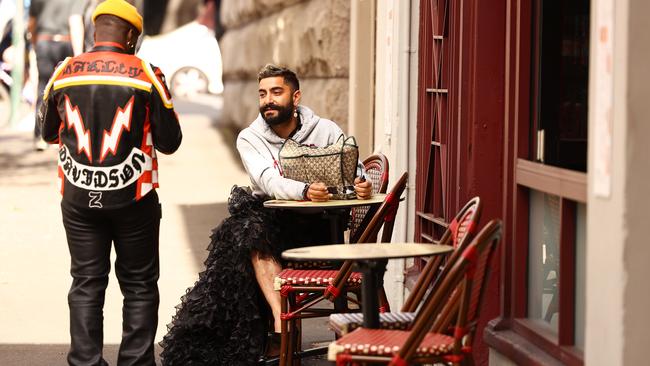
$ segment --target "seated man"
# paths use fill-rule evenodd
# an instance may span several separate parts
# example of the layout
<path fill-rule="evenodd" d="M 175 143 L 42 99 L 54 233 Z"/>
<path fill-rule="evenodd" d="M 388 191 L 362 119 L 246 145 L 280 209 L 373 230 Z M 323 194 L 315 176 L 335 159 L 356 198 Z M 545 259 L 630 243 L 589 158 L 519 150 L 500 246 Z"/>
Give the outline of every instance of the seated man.
<path fill-rule="evenodd" d="M 287 212 L 281 214 L 264 208 L 262 202 L 267 198 L 325 201 L 330 198 L 326 186 L 318 182 L 308 184 L 284 178 L 280 172 L 278 160 L 279 150 L 286 138 L 291 137 L 300 143 L 325 146 L 334 142 L 343 132 L 334 122 L 317 117 L 310 109 L 298 105 L 301 93 L 296 75 L 292 71 L 268 65 L 259 73 L 260 116 L 238 136 L 237 147 L 251 179 L 253 192 L 246 187 L 234 187 L 228 201 L 229 215 L 213 230 L 204 269 L 196 282 L 181 298 L 181 302 L 163 340 L 162 364 L 166 366 L 195 364 L 214 365 L 255 364 L 266 347 L 266 356 L 276 355 L 279 345 L 281 297 L 273 288 L 274 277 L 281 271 L 280 254 L 285 245 L 296 246 L 329 243 L 329 224 L 319 215 L 309 215 Z M 355 180 L 355 190 L 359 200 L 371 197 L 371 183 Z M 269 304 L 274 320 L 274 332 L 265 339 L 268 316 L 265 303 Z"/>
<path fill-rule="evenodd" d="M 333 121 L 316 116 L 312 110 L 299 104 L 301 97 L 298 78 L 292 70 L 267 64 L 258 74 L 259 88 L 259 106 L 260 113 L 255 121 L 240 133 L 237 140 L 237 148 L 251 180 L 253 192 L 256 196 L 280 199 L 327 201 L 330 195 L 325 184 L 318 182 L 309 184 L 289 179 L 282 176 L 277 154 L 286 139 L 290 138 L 302 144 L 323 147 L 334 143 L 343 132 Z M 255 275 L 263 294 L 271 308 L 274 319 L 274 329 L 277 334 L 280 330 L 281 296 L 273 287 L 274 278 L 281 270 L 281 266 L 275 257 L 255 252 L 251 256 Z M 286 230 L 294 230 L 298 227 L 307 227 L 313 238 L 299 238 L 300 244 L 314 244 L 318 239 L 313 234 L 317 232 L 321 239 L 327 236 L 327 225 L 318 217 L 308 218 L 306 225 L 296 225 L 296 221 L 305 218 L 293 217 L 289 220 L 283 218 L 282 222 L 289 222 L 293 225 Z M 355 178 L 355 191 L 359 199 L 367 199 L 371 197 L 372 189 L 370 182 Z M 275 335 L 276 342 L 280 336 Z"/>

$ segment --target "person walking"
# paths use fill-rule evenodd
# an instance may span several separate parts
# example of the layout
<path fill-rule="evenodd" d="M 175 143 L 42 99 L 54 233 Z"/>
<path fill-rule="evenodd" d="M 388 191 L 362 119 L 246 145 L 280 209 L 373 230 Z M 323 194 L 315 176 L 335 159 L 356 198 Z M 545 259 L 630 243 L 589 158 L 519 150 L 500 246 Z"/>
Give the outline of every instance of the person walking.
<path fill-rule="evenodd" d="M 83 47 L 83 23 L 81 15 L 82 9 L 80 0 L 31 0 L 29 8 L 28 34 L 36 56 L 38 75 L 38 85 L 36 105 L 36 112 L 41 106 L 43 92 L 51 74 L 57 64 L 67 57 L 80 54 Z M 35 122 L 34 131 L 34 149 L 40 152 L 46 148 L 46 144 L 41 138 L 40 126 Z"/>
<path fill-rule="evenodd" d="M 95 27 L 95 46 L 90 52 L 66 59 L 58 66 L 44 89 L 43 102 L 37 117 L 45 141 L 59 144 L 58 167 L 62 195 L 61 210 L 71 258 L 72 283 L 68 296 L 70 315 L 71 346 L 67 358 L 69 365 L 107 365 L 102 356 L 103 340 L 103 306 L 110 268 L 111 242 L 116 250 L 115 270 L 123 297 L 123 331 L 117 365 L 155 365 L 153 343 L 158 323 L 159 231 L 161 208 L 156 191 L 158 184 L 158 166 L 155 150 L 168 154 L 176 152 L 182 140 L 181 128 L 162 72 L 134 55 L 135 42 L 142 30 L 142 18 L 135 7 L 123 0 L 106 0 L 97 6 L 92 17 Z"/>

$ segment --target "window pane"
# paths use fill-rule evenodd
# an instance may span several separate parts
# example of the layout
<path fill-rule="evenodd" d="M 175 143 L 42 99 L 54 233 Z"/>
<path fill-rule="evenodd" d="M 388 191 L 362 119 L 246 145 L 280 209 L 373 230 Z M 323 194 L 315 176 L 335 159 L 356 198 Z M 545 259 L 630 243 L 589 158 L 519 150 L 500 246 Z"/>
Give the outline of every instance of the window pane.
<path fill-rule="evenodd" d="M 584 350 L 585 332 L 585 282 L 586 268 L 585 264 L 586 260 L 586 204 L 577 204 L 576 209 L 576 244 L 575 285 L 575 346 L 580 349 Z"/>
<path fill-rule="evenodd" d="M 539 320 L 550 327 L 556 334 L 558 330 L 559 301 L 558 284 L 560 277 L 559 267 L 560 213 L 560 197 L 530 190 L 529 199 L 529 253 L 528 266 L 529 270 L 528 277 L 528 318 Z"/>
<path fill-rule="evenodd" d="M 574 170 L 586 171 L 587 142 L 587 119 L 589 44 L 589 0 L 575 0 L 569 1 L 543 0 L 541 8 L 541 28 L 539 34 L 539 70 L 538 81 L 539 89 L 538 109 L 538 129 L 543 132 L 543 136 L 533 136 L 544 150 L 537 153 L 539 159 L 546 164 Z"/>

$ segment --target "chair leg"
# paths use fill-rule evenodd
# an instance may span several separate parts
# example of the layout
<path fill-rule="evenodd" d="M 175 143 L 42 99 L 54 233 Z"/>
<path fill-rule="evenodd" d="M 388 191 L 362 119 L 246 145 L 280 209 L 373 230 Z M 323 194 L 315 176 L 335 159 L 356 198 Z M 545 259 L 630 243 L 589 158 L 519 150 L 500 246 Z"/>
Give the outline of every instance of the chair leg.
<path fill-rule="evenodd" d="M 295 362 L 296 358 L 296 338 L 297 334 L 296 323 L 296 318 L 292 318 L 287 321 L 288 327 L 288 334 L 287 336 L 288 340 L 286 352 L 287 354 L 287 359 L 286 366 L 293 366 Z M 290 293 L 287 299 L 287 302 L 289 311 L 294 311 L 297 305 L 296 298 L 296 293 Z"/>
<path fill-rule="evenodd" d="M 289 320 L 289 333 L 288 337 L 289 341 L 287 351 L 287 366 L 294 366 L 296 359 L 296 332 L 297 334 L 295 319 L 291 319 L 293 320 Z"/>
<path fill-rule="evenodd" d="M 390 312 L 390 307 L 384 287 L 381 287 L 378 294 L 379 299 L 378 303 L 379 303 L 380 312 Z"/>
<path fill-rule="evenodd" d="M 467 353 L 461 362 L 461 365 L 463 366 L 475 366 L 473 356 L 470 352 L 468 355 Z"/>
<path fill-rule="evenodd" d="M 284 366 L 288 365 L 287 359 L 289 358 L 288 355 L 289 341 L 289 337 L 288 320 L 282 318 L 281 323 L 281 337 L 280 356 L 279 365 Z M 288 298 L 283 296 L 281 304 L 281 314 L 288 314 Z"/>
<path fill-rule="evenodd" d="M 292 328 L 293 332 L 292 339 L 293 337 L 293 351 L 294 357 L 292 362 L 292 366 L 301 366 L 301 357 L 296 355 L 302 351 L 302 322 L 300 316 L 292 320 L 293 324 Z"/>
<path fill-rule="evenodd" d="M 334 309 L 339 313 L 345 313 L 349 312 L 349 310 L 347 298 L 347 291 L 344 289 L 342 289 L 338 297 L 337 296 L 333 303 L 334 305 Z"/>
<path fill-rule="evenodd" d="M 347 362 L 341 357 L 337 357 L 336 360 L 336 366 L 343 366 L 347 365 Z"/>

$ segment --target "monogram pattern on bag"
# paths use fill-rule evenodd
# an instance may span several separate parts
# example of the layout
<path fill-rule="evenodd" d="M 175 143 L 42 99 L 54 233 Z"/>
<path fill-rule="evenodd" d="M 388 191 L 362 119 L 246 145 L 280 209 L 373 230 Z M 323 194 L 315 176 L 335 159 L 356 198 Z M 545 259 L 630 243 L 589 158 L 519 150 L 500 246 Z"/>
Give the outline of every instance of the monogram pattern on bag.
<path fill-rule="evenodd" d="M 354 182 L 358 161 L 358 147 L 354 138 L 341 135 L 335 143 L 324 147 L 317 147 L 301 144 L 291 139 L 287 139 L 280 150 L 279 155 L 280 163 L 284 177 L 290 179 L 307 183 L 320 182 L 324 183 L 333 195 L 332 199 L 348 199 L 356 197 L 354 190 Z"/>

